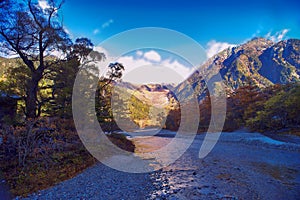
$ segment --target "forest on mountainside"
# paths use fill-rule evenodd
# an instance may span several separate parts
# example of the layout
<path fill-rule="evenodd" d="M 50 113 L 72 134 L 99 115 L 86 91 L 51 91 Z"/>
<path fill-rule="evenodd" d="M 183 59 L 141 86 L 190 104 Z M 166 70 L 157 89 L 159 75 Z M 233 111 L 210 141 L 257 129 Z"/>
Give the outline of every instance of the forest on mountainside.
<path fill-rule="evenodd" d="M 240 87 L 229 95 L 227 99 L 226 117 L 223 131 L 234 131 L 243 128 L 247 128 L 251 131 L 264 132 L 280 132 L 300 135 L 299 131 L 300 125 L 300 118 L 299 114 L 300 110 L 300 83 L 291 83 L 284 85 L 278 84 L 262 89 L 251 85 Z M 211 121 L 211 105 L 209 93 L 207 93 L 205 98 L 201 101 L 199 106 L 200 118 L 198 132 L 202 134 L 206 132 Z M 180 125 L 180 109 L 170 111 L 166 124 L 168 129 L 173 130 L 177 130 Z"/>

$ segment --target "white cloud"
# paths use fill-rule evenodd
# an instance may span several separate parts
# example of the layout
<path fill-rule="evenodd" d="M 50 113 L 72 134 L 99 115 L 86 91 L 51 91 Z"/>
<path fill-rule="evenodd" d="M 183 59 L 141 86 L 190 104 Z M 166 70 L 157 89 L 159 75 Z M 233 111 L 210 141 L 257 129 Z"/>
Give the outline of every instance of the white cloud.
<path fill-rule="evenodd" d="M 67 55 L 62 51 L 58 50 L 54 50 L 48 53 L 52 56 L 55 56 L 57 58 L 63 58 Z"/>
<path fill-rule="evenodd" d="M 284 39 L 286 35 L 289 31 L 289 29 L 284 29 L 282 30 L 277 32 L 273 35 L 272 36 L 272 31 L 269 31 L 265 36 L 265 38 L 272 40 L 274 42 L 278 42 Z"/>
<path fill-rule="evenodd" d="M 98 46 L 96 46 L 95 48 L 94 46 L 94 51 L 101 52 L 99 53 L 104 53 L 107 59 L 108 58 L 113 56 L 111 55 L 110 55 L 108 51 L 102 47 Z"/>
<path fill-rule="evenodd" d="M 256 32 L 252 34 L 251 38 L 252 37 L 251 39 L 255 37 L 257 37 L 257 35 L 258 35 L 262 32 L 260 30 L 256 30 Z"/>
<path fill-rule="evenodd" d="M 180 83 L 191 75 L 193 71 L 193 69 L 186 66 L 182 64 L 176 60 L 166 59 L 162 59 L 158 52 L 152 50 L 144 53 L 141 51 L 137 51 L 136 54 L 141 56 L 138 59 L 133 56 L 123 56 L 118 59 L 117 62 L 122 63 L 125 67 L 124 75 L 123 77 L 123 81 L 134 83 L 144 84 L 151 83 Z"/>
<path fill-rule="evenodd" d="M 95 29 L 93 32 L 94 35 L 98 34 L 100 31 L 99 29 Z"/>
<path fill-rule="evenodd" d="M 20 56 L 16 53 L 12 51 L 11 51 L 5 47 L 4 42 L 0 42 L 0 48 L 3 48 L 4 51 L 0 51 L 0 57 L 9 58 L 15 58 Z M 4 45 L 4 49 L 3 47 Z"/>
<path fill-rule="evenodd" d="M 278 40 L 281 41 L 289 31 L 288 29 L 284 29 L 280 32 L 279 33 L 277 37 Z"/>
<path fill-rule="evenodd" d="M 125 67 L 126 72 L 128 72 L 132 70 L 141 66 L 145 66 L 153 64 L 152 63 L 142 58 L 143 59 L 136 59 L 132 56 L 123 56 L 121 57 L 117 60 L 118 62 L 123 64 Z"/>
<path fill-rule="evenodd" d="M 206 46 L 207 47 L 206 50 L 207 57 L 209 58 L 215 55 L 223 50 L 228 48 L 229 47 L 237 46 L 235 44 L 231 44 L 226 42 L 218 42 L 214 40 L 212 40 L 208 42 Z"/>
<path fill-rule="evenodd" d="M 143 52 L 139 50 L 139 51 L 136 52 L 136 55 L 140 57 L 143 56 Z"/>
<path fill-rule="evenodd" d="M 101 29 L 104 29 L 110 26 L 114 21 L 113 19 L 109 19 L 109 20 L 104 23 L 103 23 L 101 27 L 103 28 Z"/>
<path fill-rule="evenodd" d="M 69 32 L 69 28 L 68 30 L 65 26 L 63 28 L 65 32 L 69 35 L 71 35 L 70 30 Z"/>
<path fill-rule="evenodd" d="M 164 59 L 161 63 L 161 65 L 167 67 L 176 71 L 176 73 L 177 73 L 182 76 L 184 80 L 188 78 L 192 73 L 193 72 L 193 68 L 190 68 L 182 64 L 176 60 L 172 61 L 169 59 L 165 60 Z"/>
<path fill-rule="evenodd" d="M 109 19 L 109 20 L 103 23 L 100 28 L 97 28 L 93 30 L 93 34 L 95 35 L 99 33 L 104 29 L 109 27 L 113 22 L 114 24 L 114 20 L 113 19 Z"/>
<path fill-rule="evenodd" d="M 38 3 L 40 7 L 44 10 L 50 8 L 50 6 L 46 0 L 38 0 Z"/>
<path fill-rule="evenodd" d="M 144 54 L 144 58 L 145 58 L 150 61 L 159 62 L 161 61 L 161 56 L 156 51 L 150 50 L 152 51 L 149 51 Z"/>
<path fill-rule="evenodd" d="M 193 68 L 188 67 L 183 64 L 174 58 L 162 59 L 159 53 L 153 50 L 145 52 L 139 50 L 127 55 L 122 56 L 118 58 L 114 57 L 110 52 L 102 47 L 98 46 L 93 50 L 106 54 L 106 62 L 118 62 L 124 65 L 125 69 L 122 79 L 123 81 L 128 82 L 140 84 L 155 83 L 180 83 L 191 75 L 193 71 Z M 100 68 L 101 74 L 105 74 L 107 69 Z"/>
<path fill-rule="evenodd" d="M 271 35 L 271 31 L 269 31 L 265 36 L 265 38 L 270 39 Z"/>
<path fill-rule="evenodd" d="M 68 34 L 71 39 L 74 39 L 74 37 L 70 30 L 65 26 L 63 26 L 64 31 Z"/>

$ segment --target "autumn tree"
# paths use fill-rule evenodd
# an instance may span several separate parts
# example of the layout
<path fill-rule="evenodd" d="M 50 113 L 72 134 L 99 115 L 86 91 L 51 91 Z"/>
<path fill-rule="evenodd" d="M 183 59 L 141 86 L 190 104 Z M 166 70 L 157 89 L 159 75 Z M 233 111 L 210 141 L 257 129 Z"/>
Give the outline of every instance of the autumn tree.
<path fill-rule="evenodd" d="M 235 130 L 244 126 L 245 126 L 245 121 L 247 117 L 251 116 L 256 112 L 256 108 L 257 108 L 261 107 L 259 99 L 261 99 L 260 90 L 255 86 L 250 85 L 246 85 L 237 89 L 237 90 L 233 92 L 227 100 L 227 110 L 226 119 L 224 127 L 225 130 L 230 131 Z"/>
<path fill-rule="evenodd" d="M 206 91 L 206 94 L 204 99 L 200 102 L 199 107 L 200 114 L 199 129 L 200 132 L 206 132 L 209 126 L 211 117 L 211 98 L 209 92 L 210 91 Z"/>
<path fill-rule="evenodd" d="M 26 109 L 25 113 L 28 118 L 35 118 L 39 114 L 38 109 L 43 102 L 38 99 L 39 83 L 49 72 L 51 68 L 62 60 L 50 56 L 59 51 L 60 55 L 65 55 L 71 44 L 71 42 L 59 19 L 58 12 L 62 5 L 62 2 L 57 2 L 54 0 L 47 0 L 47 8 L 40 7 L 38 3 L 30 0 L 22 2 L 15 0 L 5 0 L 0 2 L 0 35 L 1 49 L 2 53 L 9 55 L 13 53 L 20 57 L 24 65 L 29 71 L 29 77 L 25 84 L 25 99 Z"/>
<path fill-rule="evenodd" d="M 261 131 L 278 130 L 286 128 L 291 129 L 299 129 L 300 117 L 299 113 L 300 111 L 300 88 L 299 84 L 293 84 L 287 85 L 281 87 L 277 89 L 276 93 L 271 96 L 268 100 L 263 103 L 263 108 L 257 112 L 255 116 L 247 120 L 247 126 L 256 131 Z"/>

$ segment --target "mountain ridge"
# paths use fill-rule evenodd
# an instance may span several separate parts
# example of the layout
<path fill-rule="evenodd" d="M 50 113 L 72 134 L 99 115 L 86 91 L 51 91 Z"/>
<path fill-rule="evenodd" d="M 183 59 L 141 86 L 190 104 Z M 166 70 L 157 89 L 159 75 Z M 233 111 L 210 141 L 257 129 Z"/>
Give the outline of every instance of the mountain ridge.
<path fill-rule="evenodd" d="M 229 93 L 242 86 L 249 85 L 257 86 L 259 88 L 264 88 L 276 84 L 283 84 L 300 81 L 300 39 L 290 39 L 276 42 L 263 38 L 253 38 L 253 39 L 243 44 L 234 47 L 228 48 L 210 58 L 202 65 L 186 80 L 181 83 L 175 88 L 175 92 L 178 96 L 179 99 L 189 99 L 194 90 L 197 95 L 199 100 L 203 99 L 206 90 L 205 88 L 206 84 L 205 80 L 209 79 L 218 72 L 226 86 L 225 90 Z"/>

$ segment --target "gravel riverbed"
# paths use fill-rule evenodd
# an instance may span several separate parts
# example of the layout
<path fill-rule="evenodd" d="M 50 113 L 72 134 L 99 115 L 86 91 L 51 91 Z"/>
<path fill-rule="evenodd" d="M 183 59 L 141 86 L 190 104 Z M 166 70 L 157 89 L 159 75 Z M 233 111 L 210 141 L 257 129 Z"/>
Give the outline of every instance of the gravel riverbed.
<path fill-rule="evenodd" d="M 275 140 L 258 133 L 254 133 L 234 132 L 235 133 L 223 133 L 213 150 L 203 159 L 198 159 L 198 153 L 203 141 L 204 135 L 198 135 L 189 149 L 174 163 L 157 171 L 143 174 L 136 174 L 117 171 L 99 163 L 73 178 L 50 188 L 31 195 L 26 199 L 122 199 L 168 199 L 172 200 L 181 199 L 264 199 L 299 199 L 300 193 L 300 144 L 293 142 Z M 137 151 L 150 151 L 152 147 L 148 144 L 165 144 L 173 139 L 164 133 L 163 137 L 158 136 L 152 137 L 139 137 L 131 139 L 137 144 Z M 171 131 L 170 136 L 175 135 Z"/>

